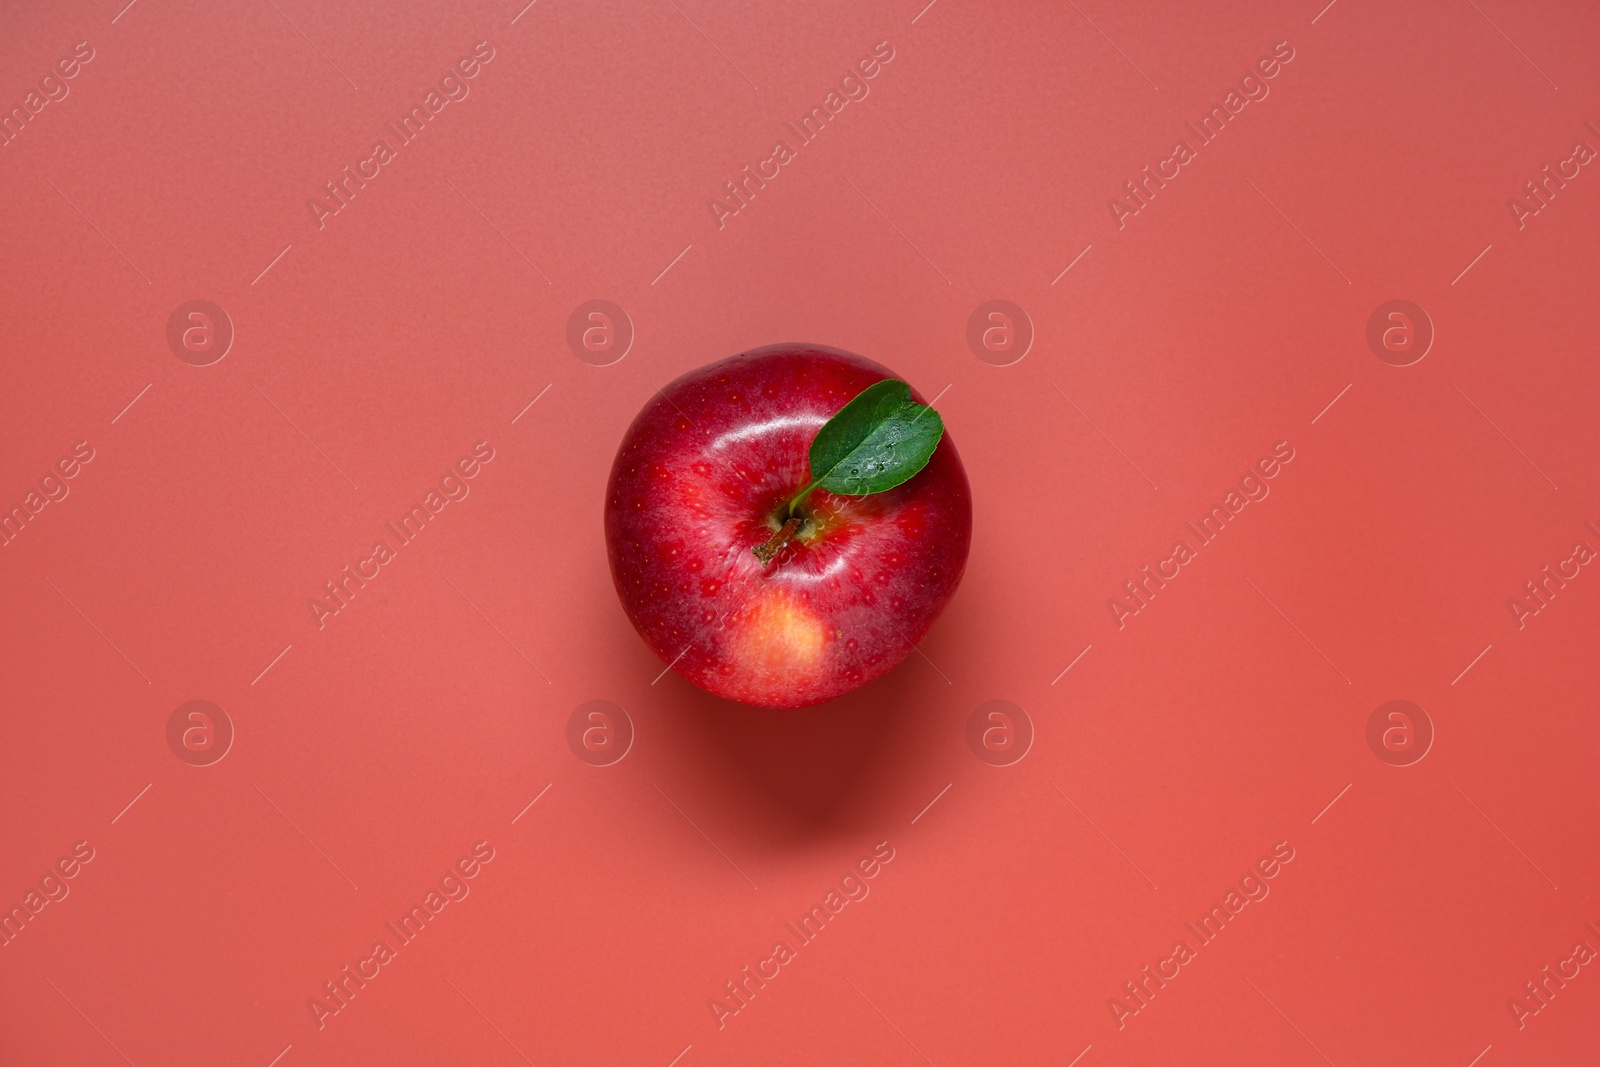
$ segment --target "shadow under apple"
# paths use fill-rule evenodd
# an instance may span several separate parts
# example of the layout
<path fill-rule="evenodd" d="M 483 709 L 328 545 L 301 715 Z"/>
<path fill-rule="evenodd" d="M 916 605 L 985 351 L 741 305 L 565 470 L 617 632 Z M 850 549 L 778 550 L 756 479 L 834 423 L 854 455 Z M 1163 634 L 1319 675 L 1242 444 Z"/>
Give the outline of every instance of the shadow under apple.
<path fill-rule="evenodd" d="M 930 718 L 940 716 L 947 684 L 915 651 L 885 675 L 836 700 L 800 709 L 769 709 L 748 706 L 710 695 L 673 673 L 662 678 L 649 703 L 651 722 L 677 760 L 693 762 L 692 774 L 700 783 L 713 783 L 726 794 L 725 803 L 770 826 L 770 841 L 785 837 L 808 839 L 853 833 L 882 824 L 881 800 L 893 796 L 894 784 L 925 748 L 915 738 L 927 734 Z"/>

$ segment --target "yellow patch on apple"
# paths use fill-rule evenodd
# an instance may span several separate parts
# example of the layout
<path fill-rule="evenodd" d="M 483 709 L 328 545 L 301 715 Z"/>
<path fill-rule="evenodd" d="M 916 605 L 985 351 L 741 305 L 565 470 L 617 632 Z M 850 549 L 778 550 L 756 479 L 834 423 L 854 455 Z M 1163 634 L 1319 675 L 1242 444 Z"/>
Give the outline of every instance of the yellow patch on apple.
<path fill-rule="evenodd" d="M 817 663 L 823 650 L 828 631 L 825 622 L 797 599 L 781 589 L 771 589 L 749 611 L 740 636 L 741 659 L 757 669 L 774 670 L 811 667 Z"/>

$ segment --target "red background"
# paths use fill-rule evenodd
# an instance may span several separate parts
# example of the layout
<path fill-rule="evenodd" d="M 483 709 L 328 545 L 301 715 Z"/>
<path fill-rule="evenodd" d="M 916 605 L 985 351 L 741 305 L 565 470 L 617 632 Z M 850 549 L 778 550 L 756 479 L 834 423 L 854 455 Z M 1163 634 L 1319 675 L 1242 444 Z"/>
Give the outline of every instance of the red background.
<path fill-rule="evenodd" d="M 1507 601 L 1581 540 L 1600 550 L 1594 345 L 1599 179 L 1588 165 L 1520 229 L 1506 202 L 1581 140 L 1600 149 L 1599 13 L 1579 3 L 1124 4 L 732 5 L 685 0 L 388 6 L 104 0 L 9 6 L 0 15 L 0 105 L 13 108 L 81 40 L 95 56 L 0 152 L 1 501 L 9 510 L 80 440 L 96 455 L 1 553 L 1 904 L 17 908 L 79 840 L 96 855 L 0 952 L 0 1060 L 7 1064 L 676 1063 L 1576 1064 L 1595 1058 L 1600 978 L 1587 966 L 1521 1026 L 1506 1002 L 1584 941 L 1600 950 L 1596 694 L 1600 578 L 1585 568 L 1521 628 Z M 653 391 L 688 368 L 784 339 L 825 342 L 888 364 L 938 402 L 974 485 L 975 545 L 964 584 L 917 656 L 837 705 L 755 712 L 706 697 L 663 668 L 631 631 L 611 589 L 601 531 L 604 477 L 624 427 Z M 1280 440 L 1296 451 L 1270 488 L 1120 630 L 1107 603 Z M 1280 840 L 1296 851 L 1258 901 L 1121 1028 L 1107 1003 Z M 496 454 L 457 501 L 320 630 L 306 604 L 481 440 Z M 320 1029 L 307 1003 L 482 839 L 496 856 L 418 938 Z M 1119 230 L 1106 204 L 1282 40 L 1295 56 L 1220 136 Z M 822 134 L 719 230 L 707 202 L 883 40 L 895 56 Z M 722 1029 L 708 1003 L 881 840 L 896 859 Z M 480 40 L 495 58 L 322 229 L 307 203 Z M 1438 335 L 1420 363 L 1395 368 L 1367 348 L 1367 317 L 1396 297 L 1424 307 Z M 619 303 L 637 332 L 625 359 L 594 367 L 567 350 L 567 316 L 591 298 Z M 637 735 L 621 762 L 591 767 L 567 747 L 567 717 L 593 698 L 623 706 Z M 1037 335 L 1022 361 L 994 367 L 967 347 L 967 316 L 996 297 L 1024 307 Z M 221 362 L 191 367 L 168 348 L 168 316 L 196 297 L 224 307 L 237 335 Z M 1417 702 L 1437 733 L 1422 762 L 1391 767 L 1365 741 L 1372 710 L 1392 698 Z M 191 698 L 219 704 L 237 733 L 221 762 L 191 767 L 167 747 L 167 719 Z M 1037 737 L 1020 763 L 991 767 L 968 749 L 968 718 L 994 698 L 1025 708 Z"/>

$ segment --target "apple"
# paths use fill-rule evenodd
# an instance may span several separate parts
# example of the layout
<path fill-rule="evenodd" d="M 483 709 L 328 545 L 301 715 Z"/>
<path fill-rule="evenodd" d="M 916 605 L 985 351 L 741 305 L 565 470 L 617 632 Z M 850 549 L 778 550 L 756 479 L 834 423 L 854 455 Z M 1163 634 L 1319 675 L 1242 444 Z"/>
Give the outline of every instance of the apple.
<path fill-rule="evenodd" d="M 607 488 L 605 531 L 614 584 L 630 621 L 661 660 L 693 684 L 721 697 L 757 706 L 794 708 L 834 699 L 884 674 L 915 649 L 949 601 L 963 575 L 971 541 L 971 497 L 964 468 L 940 418 L 886 368 L 846 351 L 808 344 L 780 344 L 753 350 L 689 372 L 658 391 L 635 418 L 618 449 Z M 811 468 L 827 444 L 829 472 Z"/>

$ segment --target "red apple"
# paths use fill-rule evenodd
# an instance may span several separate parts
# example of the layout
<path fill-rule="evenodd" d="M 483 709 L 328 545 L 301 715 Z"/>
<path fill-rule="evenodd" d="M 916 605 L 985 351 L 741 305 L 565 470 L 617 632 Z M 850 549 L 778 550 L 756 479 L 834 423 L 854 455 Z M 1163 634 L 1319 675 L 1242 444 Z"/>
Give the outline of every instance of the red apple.
<path fill-rule="evenodd" d="M 613 579 L 629 619 L 654 652 L 687 680 L 718 696 L 766 707 L 800 707 L 839 697 L 888 671 L 913 651 L 948 602 L 964 573 L 971 537 L 971 499 L 966 474 L 947 432 L 923 469 L 895 488 L 858 497 L 814 489 L 795 510 L 799 530 L 765 565 L 754 551 L 781 530 L 792 499 L 813 481 L 807 452 L 818 430 L 866 387 L 894 376 L 885 368 L 851 353 L 815 345 L 783 344 L 747 352 L 690 372 L 661 389 L 635 418 L 619 449 L 608 484 L 605 525 Z"/>

